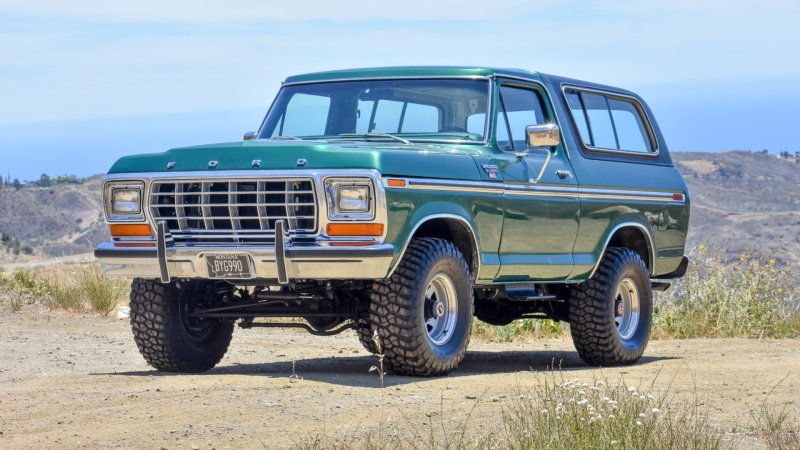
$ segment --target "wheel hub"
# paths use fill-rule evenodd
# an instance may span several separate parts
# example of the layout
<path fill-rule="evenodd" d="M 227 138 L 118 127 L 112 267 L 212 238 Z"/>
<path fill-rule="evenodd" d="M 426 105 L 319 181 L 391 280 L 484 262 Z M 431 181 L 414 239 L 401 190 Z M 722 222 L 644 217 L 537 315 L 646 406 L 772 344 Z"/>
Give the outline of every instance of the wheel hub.
<path fill-rule="evenodd" d="M 455 285 L 451 279 L 446 275 L 441 273 L 434 276 L 430 282 L 425 292 L 425 312 L 424 323 L 428 337 L 433 344 L 438 345 L 443 345 L 449 341 L 455 328 L 458 315 L 458 306 Z"/>
<path fill-rule="evenodd" d="M 640 314 L 640 300 L 637 286 L 633 280 L 629 278 L 623 278 L 617 287 L 615 296 L 614 319 L 618 334 L 623 339 L 628 339 L 632 338 L 638 329 Z"/>

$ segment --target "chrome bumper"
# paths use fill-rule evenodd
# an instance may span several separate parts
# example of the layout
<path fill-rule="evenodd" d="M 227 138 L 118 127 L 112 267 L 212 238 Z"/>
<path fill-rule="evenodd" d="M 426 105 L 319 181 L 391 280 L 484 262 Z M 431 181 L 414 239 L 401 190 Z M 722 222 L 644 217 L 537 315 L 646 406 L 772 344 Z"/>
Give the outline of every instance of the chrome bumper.
<path fill-rule="evenodd" d="M 106 242 L 97 247 L 94 253 L 106 275 L 113 276 L 160 279 L 164 282 L 179 278 L 210 279 L 205 260 L 207 254 L 232 253 L 249 255 L 253 270 L 252 279 L 269 281 L 276 280 L 282 285 L 293 279 L 382 279 L 389 274 L 394 254 L 394 246 L 383 243 L 366 246 L 328 246 L 315 243 L 293 243 L 287 239 L 277 239 L 275 246 L 258 245 L 238 246 L 174 246 L 168 235 L 160 225 L 155 247 L 119 247 L 113 242 Z M 279 236 L 284 234 L 280 229 Z"/>

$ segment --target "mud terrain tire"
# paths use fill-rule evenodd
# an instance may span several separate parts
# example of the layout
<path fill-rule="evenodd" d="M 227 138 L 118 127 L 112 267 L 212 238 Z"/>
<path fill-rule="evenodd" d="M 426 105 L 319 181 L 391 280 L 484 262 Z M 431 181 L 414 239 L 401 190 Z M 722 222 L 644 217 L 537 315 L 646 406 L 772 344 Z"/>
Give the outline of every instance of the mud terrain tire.
<path fill-rule="evenodd" d="M 403 375 L 432 376 L 444 375 L 455 369 L 463 359 L 470 337 L 473 313 L 473 295 L 472 276 L 463 255 L 451 242 L 436 238 L 417 238 L 411 242 L 391 278 L 375 282 L 370 299 L 370 320 L 372 330 L 377 330 L 385 357 L 384 362 L 392 372 Z"/>
<path fill-rule="evenodd" d="M 640 256 L 629 248 L 609 248 L 594 275 L 590 280 L 571 289 L 569 304 L 569 323 L 575 347 L 582 360 L 590 364 L 600 366 L 613 366 L 633 364 L 642 356 L 648 342 L 652 318 L 653 295 L 648 271 Z M 633 317 L 634 310 L 638 313 Z M 629 312 L 626 319 L 625 311 Z"/>
<path fill-rule="evenodd" d="M 195 373 L 204 372 L 214 367 L 224 356 L 232 337 L 234 324 L 230 321 L 195 319 L 187 318 L 186 314 L 198 299 L 209 295 L 206 282 L 182 282 L 180 289 L 175 283 L 163 284 L 155 280 L 133 279 L 130 300 L 130 318 L 134 339 L 140 352 L 149 365 L 160 371 Z"/>

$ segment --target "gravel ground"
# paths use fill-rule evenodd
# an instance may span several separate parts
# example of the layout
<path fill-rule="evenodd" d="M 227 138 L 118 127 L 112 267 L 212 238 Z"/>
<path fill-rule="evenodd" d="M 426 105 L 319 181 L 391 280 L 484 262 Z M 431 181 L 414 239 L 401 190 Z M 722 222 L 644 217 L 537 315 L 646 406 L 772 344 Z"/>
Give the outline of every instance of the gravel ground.
<path fill-rule="evenodd" d="M 387 376 L 382 390 L 377 375 L 367 372 L 377 359 L 363 351 L 352 331 L 335 337 L 316 337 L 294 330 L 236 330 L 230 350 L 218 367 L 203 375 L 161 374 L 148 367 L 137 352 L 126 320 L 41 311 L 27 307 L 18 313 L 0 312 L 0 448 L 38 447 L 247 448 L 289 448 L 317 433 L 334 435 L 383 426 L 422 426 L 462 419 L 471 413 L 469 424 L 482 427 L 498 418 L 503 405 L 521 390 L 541 383 L 550 365 L 560 367 L 566 378 L 625 378 L 626 383 L 668 388 L 706 404 L 715 423 L 745 422 L 766 397 L 797 410 L 800 399 L 800 340 L 672 340 L 652 342 L 641 363 L 620 369 L 591 369 L 581 363 L 568 340 L 554 340 L 506 343 L 473 342 L 462 366 L 448 377 L 433 379 Z"/>

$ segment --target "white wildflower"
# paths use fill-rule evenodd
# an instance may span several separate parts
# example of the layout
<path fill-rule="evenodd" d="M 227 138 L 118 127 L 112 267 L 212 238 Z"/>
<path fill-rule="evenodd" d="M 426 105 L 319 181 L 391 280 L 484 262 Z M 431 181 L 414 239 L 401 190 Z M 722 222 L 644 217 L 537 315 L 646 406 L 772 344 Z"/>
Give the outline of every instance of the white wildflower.
<path fill-rule="evenodd" d="M 662 411 L 658 408 L 652 408 L 652 413 L 657 414 L 658 414 Z"/>
<path fill-rule="evenodd" d="M 654 396 L 650 394 L 647 394 L 648 399 L 653 400 L 654 400 Z"/>
<path fill-rule="evenodd" d="M 542 411 L 541 409 L 541 413 L 546 414 L 548 414 L 548 410 L 547 409 L 543 409 Z"/>
<path fill-rule="evenodd" d="M 636 422 L 637 427 L 638 426 L 642 426 L 643 424 L 643 422 L 638 420 Z"/>
<path fill-rule="evenodd" d="M 607 419 L 612 420 L 610 419 L 615 419 L 615 415 L 611 414 L 610 413 L 607 417 Z"/>
<path fill-rule="evenodd" d="M 628 387 L 628 391 L 632 393 L 637 391 L 637 388 L 633 386 L 629 386 L 631 387 Z"/>
<path fill-rule="evenodd" d="M 609 442 L 611 443 L 609 444 L 614 445 L 619 444 L 619 441 L 615 440 L 613 440 Z"/>
<path fill-rule="evenodd" d="M 646 415 L 645 413 L 641 413 L 640 412 L 639 417 L 643 418 L 647 416 Z"/>
<path fill-rule="evenodd" d="M 576 403 L 579 405 L 581 405 L 588 404 L 588 400 L 586 399 L 582 399 Z"/>

